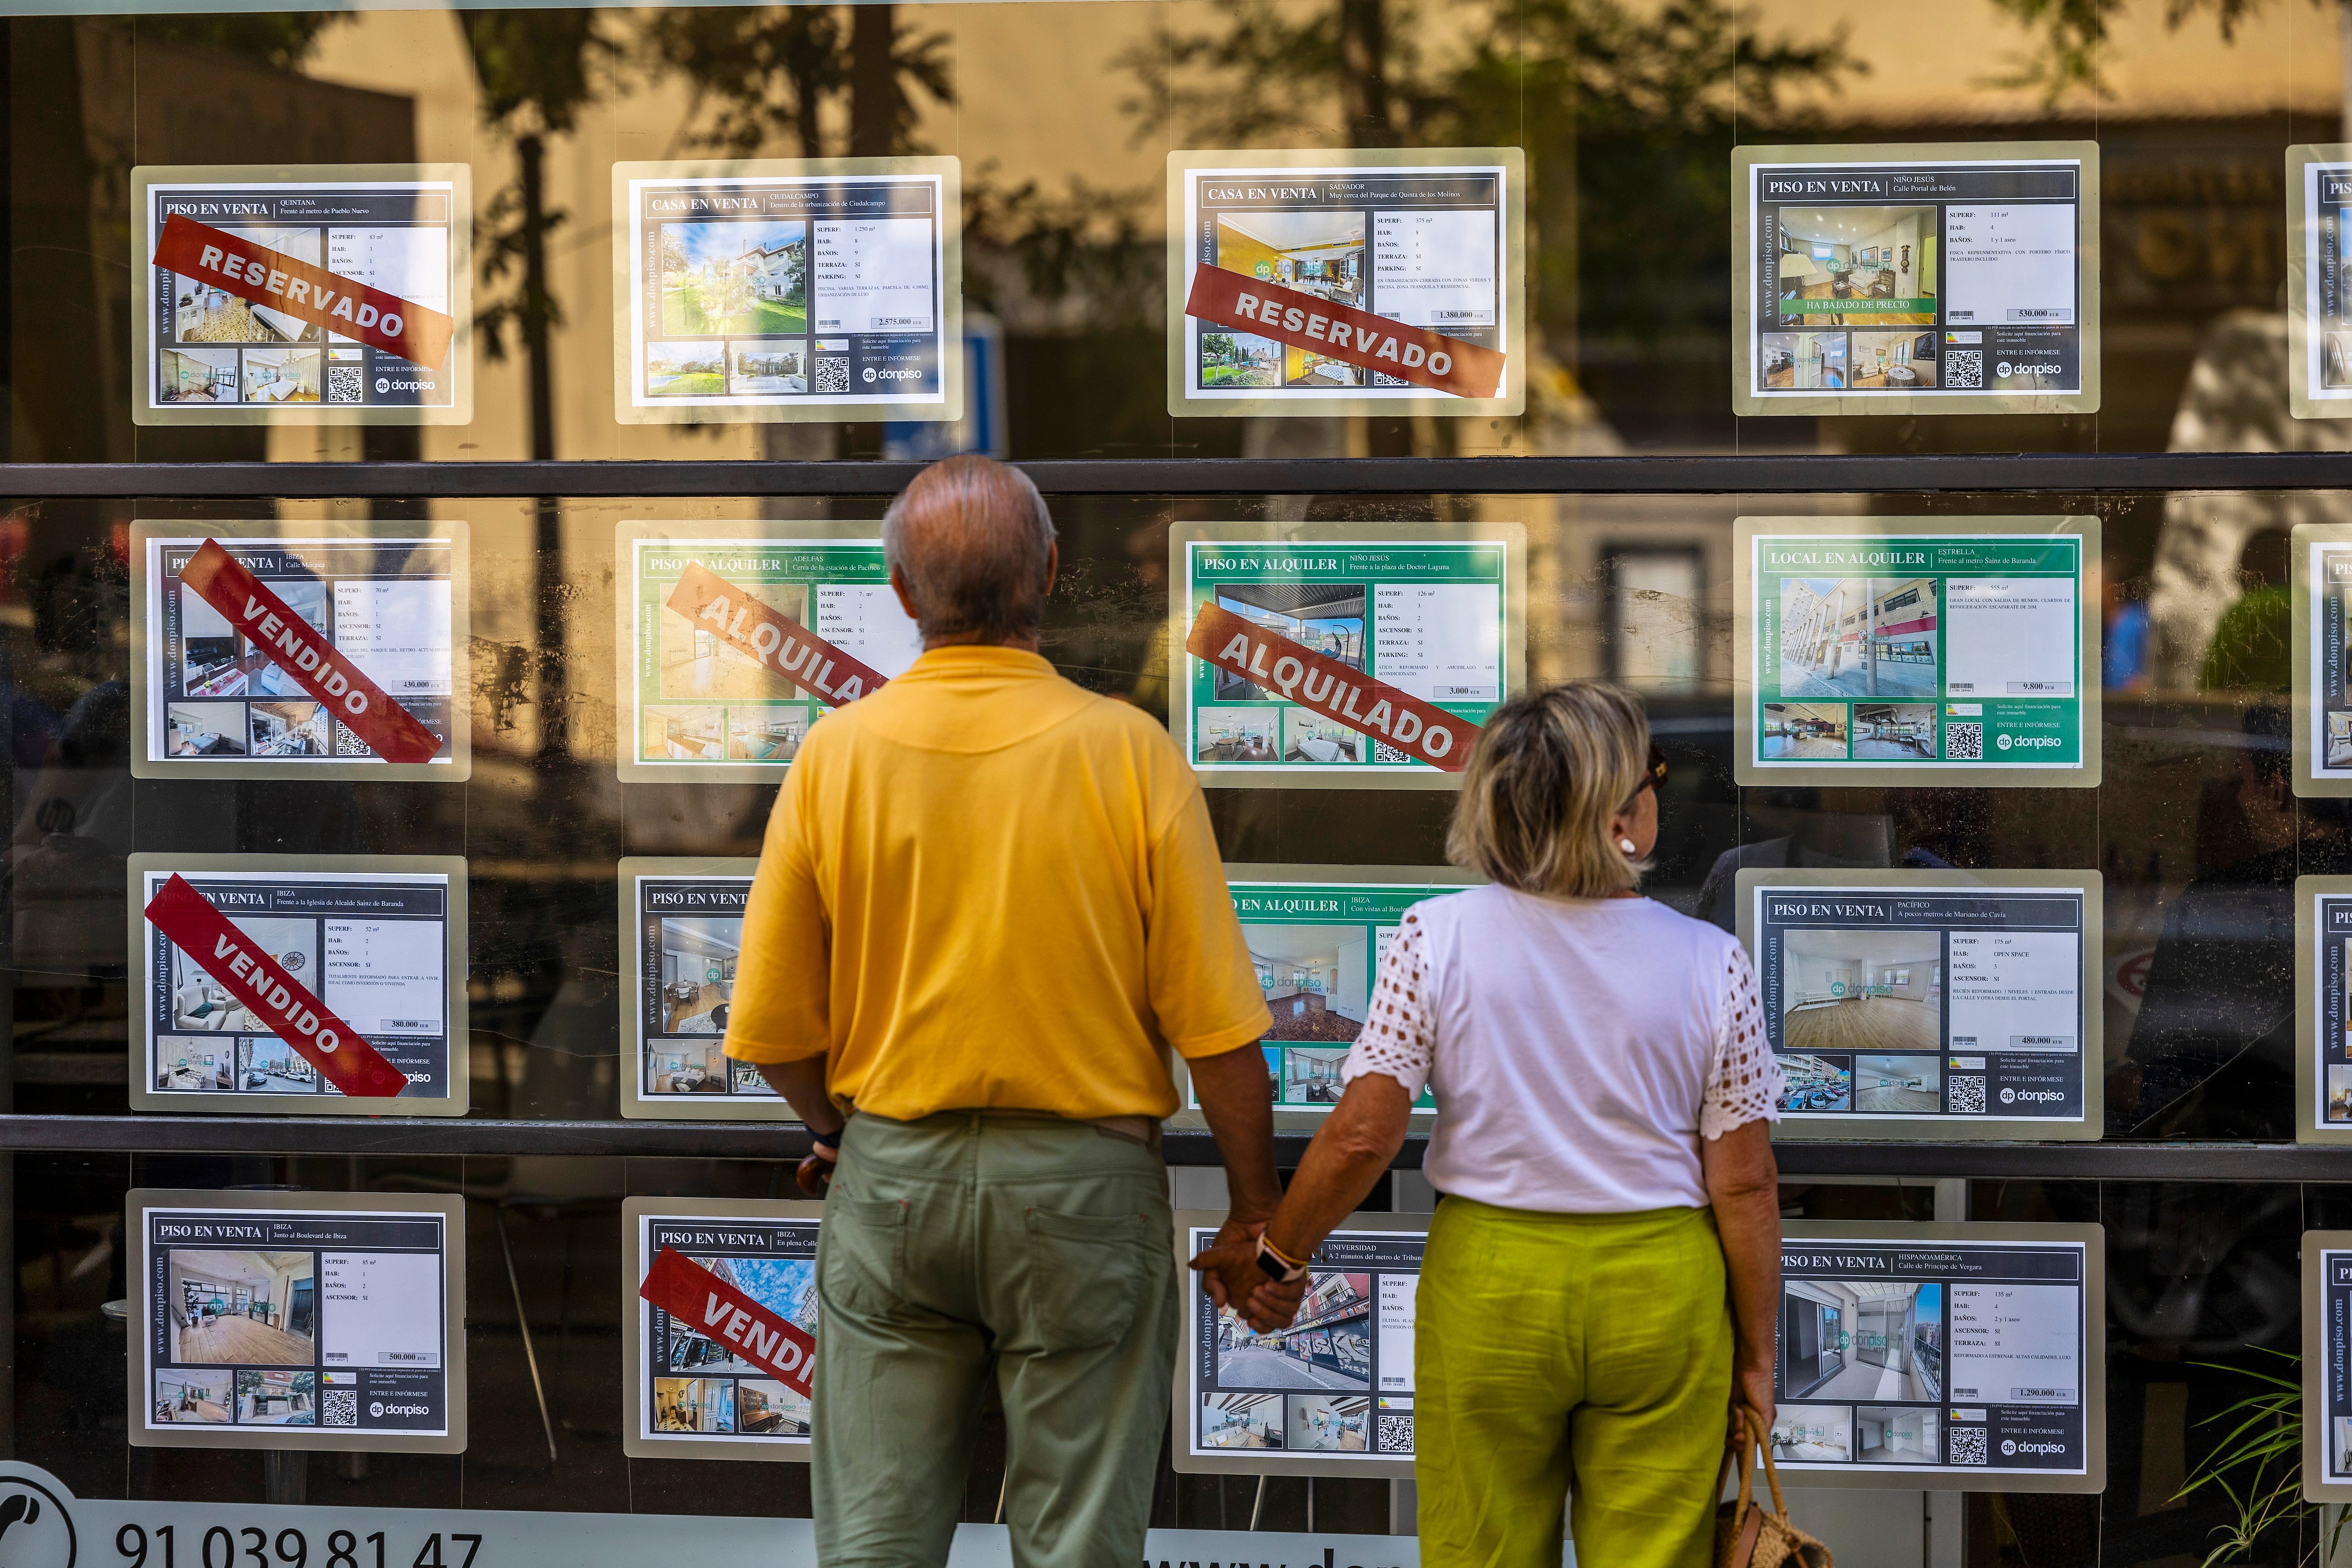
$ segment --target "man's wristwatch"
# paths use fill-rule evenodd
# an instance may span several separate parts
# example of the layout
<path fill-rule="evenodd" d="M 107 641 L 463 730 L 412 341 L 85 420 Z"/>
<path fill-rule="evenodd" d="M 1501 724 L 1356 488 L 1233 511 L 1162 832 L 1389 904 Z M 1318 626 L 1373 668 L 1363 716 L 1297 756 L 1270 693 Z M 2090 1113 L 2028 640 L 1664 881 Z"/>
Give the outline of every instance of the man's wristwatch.
<path fill-rule="evenodd" d="M 829 1133 L 811 1131 L 812 1143 L 825 1152 L 824 1156 L 830 1159 L 837 1159 L 843 1135 L 841 1130 Z"/>
<path fill-rule="evenodd" d="M 1272 1245 L 1262 1233 L 1259 1238 L 1255 1260 L 1259 1268 L 1276 1283 L 1287 1285 L 1304 1279 L 1308 1272 L 1307 1265 L 1289 1258 Z"/>

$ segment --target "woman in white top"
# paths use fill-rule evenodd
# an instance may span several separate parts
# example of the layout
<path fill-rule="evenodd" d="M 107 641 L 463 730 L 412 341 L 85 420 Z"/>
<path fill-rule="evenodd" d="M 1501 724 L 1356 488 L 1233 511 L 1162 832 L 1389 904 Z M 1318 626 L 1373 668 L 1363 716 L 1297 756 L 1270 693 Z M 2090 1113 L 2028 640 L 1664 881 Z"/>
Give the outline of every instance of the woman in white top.
<path fill-rule="evenodd" d="M 1639 705 L 1614 687 L 1581 681 L 1518 696 L 1492 716 L 1469 765 L 1448 844 L 1452 858 L 1493 881 L 1410 910 L 1383 961 L 1364 1026 L 1343 1068 L 1344 1094 L 1263 1236 L 1255 1269 L 1204 1257 L 1214 1297 L 1247 1296 L 1241 1311 L 1261 1332 L 1292 1321 L 1314 1249 L 1365 1196 L 1403 1142 L 1411 1107 L 1426 1082 L 1437 1102 L 1424 1172 L 1441 1194 L 1417 1293 L 1414 1411 L 1423 1563 L 1557 1568 L 1569 1496 L 1579 1561 L 1615 1568 L 1706 1564 L 1728 1406 L 1744 1400 L 1769 1420 L 1780 1253 L 1777 1174 L 1769 1140 L 1782 1079 L 1767 1047 L 1753 968 L 1734 939 L 1635 891 L 1655 840 L 1663 766 Z"/>

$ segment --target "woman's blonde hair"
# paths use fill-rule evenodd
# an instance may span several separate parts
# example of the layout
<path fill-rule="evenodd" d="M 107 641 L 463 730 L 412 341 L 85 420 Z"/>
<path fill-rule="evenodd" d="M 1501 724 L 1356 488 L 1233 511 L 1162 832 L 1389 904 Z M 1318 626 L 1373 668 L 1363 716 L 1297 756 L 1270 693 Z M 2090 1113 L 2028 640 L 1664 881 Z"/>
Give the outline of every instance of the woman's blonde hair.
<path fill-rule="evenodd" d="M 1519 693 L 1486 721 L 1471 757 L 1447 838 L 1451 861 L 1525 893 L 1557 897 L 1607 898 L 1633 888 L 1648 867 L 1622 852 L 1611 833 L 1612 819 L 1642 785 L 1648 763 L 1650 733 L 1644 710 L 1630 694 L 1603 681 L 1580 680 Z"/>

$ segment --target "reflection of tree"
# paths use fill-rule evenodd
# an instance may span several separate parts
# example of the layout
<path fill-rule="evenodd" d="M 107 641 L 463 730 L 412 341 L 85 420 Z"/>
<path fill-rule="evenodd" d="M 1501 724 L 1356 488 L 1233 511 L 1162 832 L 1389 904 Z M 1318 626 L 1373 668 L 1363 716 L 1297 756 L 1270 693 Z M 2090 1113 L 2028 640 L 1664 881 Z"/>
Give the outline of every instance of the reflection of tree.
<path fill-rule="evenodd" d="M 1752 12 L 1715 0 L 1670 0 L 1652 11 L 1612 0 L 1492 0 L 1448 55 L 1430 56 L 1410 0 L 1336 0 L 1326 9 L 1276 5 L 1272 0 L 1216 0 L 1223 24 L 1199 34 L 1170 27 L 1119 59 L 1145 90 L 1126 103 L 1139 137 L 1171 130 L 1182 144 L 1240 146 L 1328 140 L 1339 145 L 1524 146 L 1531 176 L 1530 310 L 1557 343 L 1595 337 L 1650 340 L 1678 331 L 1726 331 L 1729 307 L 1721 258 L 1736 84 L 1741 137 L 1787 134 L 1805 122 L 1789 100 L 1799 89 L 1829 87 L 1863 67 L 1847 55 L 1842 33 L 1811 43 L 1768 36 Z"/>
<path fill-rule="evenodd" d="M 799 157 L 816 157 L 843 149 L 825 128 L 839 121 L 845 103 L 853 153 L 882 155 L 919 151 L 913 134 L 919 93 L 945 105 L 954 100 L 947 35 L 896 23 L 891 6 L 860 6 L 854 26 L 845 27 L 838 6 L 790 6 L 661 11 L 646 27 L 645 44 L 657 66 L 677 71 L 694 92 L 687 123 L 709 122 L 685 132 L 688 144 L 740 157 L 753 155 L 787 133 Z M 881 57 L 880 64 L 861 74 L 857 68 L 859 49 Z"/>

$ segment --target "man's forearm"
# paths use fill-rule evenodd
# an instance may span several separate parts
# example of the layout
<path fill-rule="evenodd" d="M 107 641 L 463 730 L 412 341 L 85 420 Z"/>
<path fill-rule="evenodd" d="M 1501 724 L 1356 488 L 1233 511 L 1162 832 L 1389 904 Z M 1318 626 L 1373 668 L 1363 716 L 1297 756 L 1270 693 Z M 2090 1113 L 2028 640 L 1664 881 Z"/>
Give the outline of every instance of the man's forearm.
<path fill-rule="evenodd" d="M 1271 1217 L 1282 1196 L 1275 1163 L 1272 1121 L 1272 1087 L 1259 1047 L 1253 1044 L 1227 1053 L 1186 1061 L 1195 1093 L 1217 1145 L 1228 1178 L 1230 1223 L 1261 1225 Z"/>
<path fill-rule="evenodd" d="M 822 1055 L 788 1062 L 760 1064 L 761 1073 L 769 1085 L 786 1099 L 801 1120 L 814 1132 L 829 1135 L 840 1131 L 846 1120 L 828 1096 L 826 1081 L 827 1058 Z"/>

